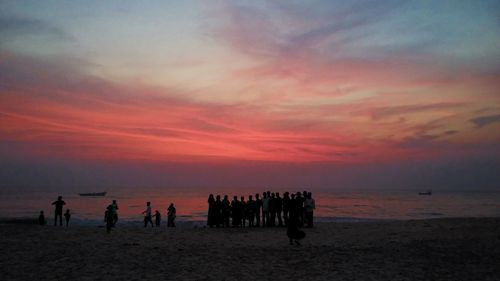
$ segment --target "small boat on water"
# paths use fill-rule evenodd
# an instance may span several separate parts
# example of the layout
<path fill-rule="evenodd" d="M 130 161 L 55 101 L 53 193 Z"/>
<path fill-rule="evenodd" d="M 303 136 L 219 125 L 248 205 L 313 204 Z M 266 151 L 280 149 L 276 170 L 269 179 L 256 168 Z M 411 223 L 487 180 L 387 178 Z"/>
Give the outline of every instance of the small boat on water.
<path fill-rule="evenodd" d="M 425 192 L 419 192 L 418 195 L 432 195 L 432 191 L 430 190 L 429 190 Z"/>
<path fill-rule="evenodd" d="M 93 193 L 79 193 L 80 196 L 93 197 L 97 197 L 97 196 L 101 197 L 106 195 L 107 192 L 95 192 Z"/>

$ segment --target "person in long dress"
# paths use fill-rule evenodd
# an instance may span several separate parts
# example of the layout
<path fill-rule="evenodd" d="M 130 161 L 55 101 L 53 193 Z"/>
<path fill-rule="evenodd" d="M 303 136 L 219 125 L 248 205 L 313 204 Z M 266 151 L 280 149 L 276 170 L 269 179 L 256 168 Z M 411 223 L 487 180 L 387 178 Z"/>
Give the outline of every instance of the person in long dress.
<path fill-rule="evenodd" d="M 207 224 L 209 227 L 213 227 L 215 224 L 215 214 L 216 208 L 215 203 L 215 199 L 213 194 L 210 194 L 208 200 L 208 204 L 209 206 L 208 211 Z"/>
<path fill-rule="evenodd" d="M 167 210 L 168 212 L 167 216 L 168 216 L 167 228 L 168 227 L 175 227 L 176 209 L 173 203 L 171 203 Z"/>

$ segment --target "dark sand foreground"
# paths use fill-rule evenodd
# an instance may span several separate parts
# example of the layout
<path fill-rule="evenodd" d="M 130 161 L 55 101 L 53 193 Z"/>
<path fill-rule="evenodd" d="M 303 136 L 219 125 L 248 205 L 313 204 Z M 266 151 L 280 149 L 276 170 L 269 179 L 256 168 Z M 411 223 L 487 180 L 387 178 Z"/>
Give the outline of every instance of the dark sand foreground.
<path fill-rule="evenodd" d="M 120 225 L 111 235 L 106 234 L 105 229 L 91 226 L 58 227 L 16 224 L 0 224 L 0 280 L 364 280 L 500 280 L 500 218 L 483 218 L 478 219 L 440 219 L 432 220 L 350 223 L 323 223 L 312 229 L 305 229 L 307 236 L 301 246 L 289 246 L 284 229 L 277 228 L 269 229 L 215 229 L 182 227 L 174 229 L 161 228 L 155 229 Z"/>

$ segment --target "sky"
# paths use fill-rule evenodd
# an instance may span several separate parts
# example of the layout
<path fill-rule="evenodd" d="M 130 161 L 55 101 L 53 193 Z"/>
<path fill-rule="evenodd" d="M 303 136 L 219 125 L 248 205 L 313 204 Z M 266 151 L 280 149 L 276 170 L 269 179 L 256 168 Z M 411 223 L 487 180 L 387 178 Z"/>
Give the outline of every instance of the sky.
<path fill-rule="evenodd" d="M 211 187 L 216 186 L 247 187 L 280 186 L 322 188 L 385 188 L 500 189 L 500 1 L 323 1 L 0 1 L 0 185 L 4 188 L 164 187 Z"/>

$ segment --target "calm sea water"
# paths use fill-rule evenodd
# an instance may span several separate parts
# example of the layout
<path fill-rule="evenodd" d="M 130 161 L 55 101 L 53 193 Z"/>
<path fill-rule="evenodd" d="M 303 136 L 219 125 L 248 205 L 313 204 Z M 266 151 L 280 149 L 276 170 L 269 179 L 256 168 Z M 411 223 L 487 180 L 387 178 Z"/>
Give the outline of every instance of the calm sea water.
<path fill-rule="evenodd" d="M 327 191 L 312 190 L 316 203 L 315 217 L 319 220 L 330 221 L 380 219 L 417 219 L 451 217 L 479 217 L 500 216 L 500 192 L 446 191 L 434 191 L 431 196 L 421 196 L 415 191 L 373 190 L 335 190 Z M 81 197 L 75 192 L 45 192 L 1 191 L 0 196 L 0 217 L 7 218 L 31 217 L 36 218 L 40 210 L 44 210 L 50 223 L 53 215 L 53 207 L 50 203 L 56 200 L 58 195 L 62 195 L 66 203 L 66 207 L 71 210 L 73 222 L 83 223 L 101 221 L 106 207 L 114 199 L 118 201 L 120 221 L 142 221 L 141 213 L 145 208 L 145 202 L 151 201 L 153 211 L 157 209 L 164 215 L 169 204 L 173 202 L 177 208 L 178 220 L 183 221 L 191 221 L 206 220 L 208 191 L 153 189 L 147 190 L 108 190 L 108 194 L 104 197 Z M 256 194 L 254 190 L 231 192 L 220 190 L 217 194 L 228 194 L 231 199 L 233 195 L 244 195 L 246 199 L 249 194 Z"/>

